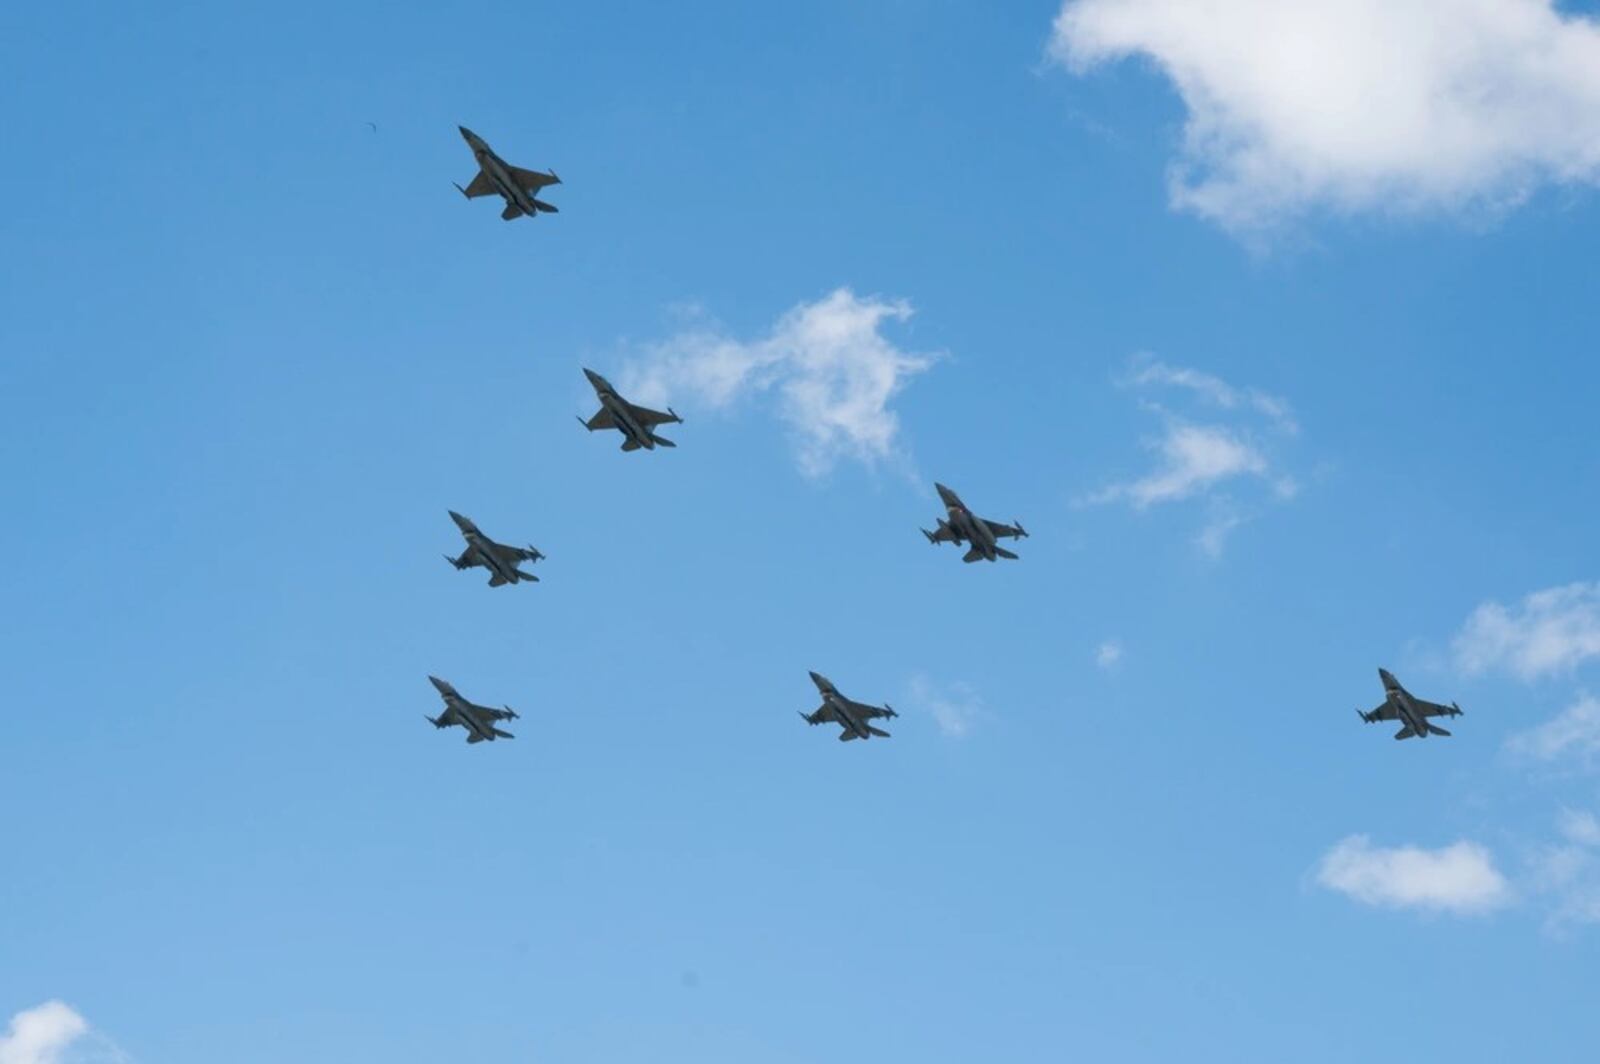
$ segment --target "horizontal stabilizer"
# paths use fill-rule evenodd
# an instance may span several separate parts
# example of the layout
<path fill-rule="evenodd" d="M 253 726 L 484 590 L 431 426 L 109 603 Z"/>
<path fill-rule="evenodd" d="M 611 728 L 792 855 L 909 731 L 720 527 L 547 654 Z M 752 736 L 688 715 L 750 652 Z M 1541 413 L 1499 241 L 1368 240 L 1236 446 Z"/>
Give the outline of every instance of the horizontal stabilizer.
<path fill-rule="evenodd" d="M 501 216 L 503 220 L 512 220 L 519 217 L 524 213 L 521 208 L 513 204 L 508 204 L 502 212 Z"/>
<path fill-rule="evenodd" d="M 1394 735 L 1395 740 L 1402 740 L 1411 738 L 1416 736 L 1416 731 L 1408 725 Z"/>
<path fill-rule="evenodd" d="M 488 582 L 488 586 L 493 587 L 499 587 L 509 582 L 501 575 L 495 572 Z"/>
<path fill-rule="evenodd" d="M 1451 732 L 1431 724 L 1427 725 L 1430 734 L 1447 737 L 1451 737 Z"/>
<path fill-rule="evenodd" d="M 840 741 L 845 742 L 851 741 L 860 737 L 853 731 L 847 729 L 842 731 L 839 737 Z"/>
<path fill-rule="evenodd" d="M 539 578 L 533 574 L 518 570 L 514 571 L 518 579 L 523 581 L 538 582 Z"/>
<path fill-rule="evenodd" d="M 870 725 L 866 725 L 867 729 L 872 735 L 880 737 L 890 737 L 890 733 Z"/>
<path fill-rule="evenodd" d="M 504 739 L 510 739 L 514 738 L 514 735 L 498 728 L 491 729 L 496 737 Z"/>
<path fill-rule="evenodd" d="M 659 446 L 671 448 L 675 448 L 676 444 L 672 441 L 661 436 L 652 434 L 652 441 Z"/>
<path fill-rule="evenodd" d="M 539 212 L 552 213 L 558 213 L 559 211 L 557 207 L 544 201 L 535 199 L 531 201 Z"/>
<path fill-rule="evenodd" d="M 1018 555 L 1008 550 L 995 546 L 995 552 L 999 557 L 1014 560 L 1018 560 Z"/>
<path fill-rule="evenodd" d="M 972 563 L 983 559 L 983 553 L 978 547 L 974 546 L 967 551 L 963 556 L 963 562 Z"/>
<path fill-rule="evenodd" d="M 642 446 L 638 441 L 630 438 L 624 441 L 621 447 L 621 451 L 628 452 L 639 450 Z"/>

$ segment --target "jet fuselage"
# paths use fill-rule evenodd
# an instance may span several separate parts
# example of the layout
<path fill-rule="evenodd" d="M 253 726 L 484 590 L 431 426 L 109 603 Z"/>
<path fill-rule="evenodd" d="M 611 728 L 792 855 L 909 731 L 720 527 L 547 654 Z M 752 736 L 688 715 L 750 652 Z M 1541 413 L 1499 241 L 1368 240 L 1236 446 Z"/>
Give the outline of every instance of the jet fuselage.
<path fill-rule="evenodd" d="M 508 166 L 489 146 L 482 138 L 464 127 L 459 127 L 461 135 L 471 148 L 481 170 L 488 178 L 498 194 L 510 205 L 518 208 L 522 213 L 531 217 L 536 216 L 538 209 L 533 202 L 533 198 L 513 177 Z"/>
<path fill-rule="evenodd" d="M 1380 677 L 1383 682 L 1387 698 L 1404 724 L 1415 733 L 1416 737 L 1426 738 L 1430 731 L 1426 717 L 1415 704 L 1408 692 L 1390 672 L 1380 668 Z"/>
<path fill-rule="evenodd" d="M 627 439 L 646 449 L 655 449 L 656 441 L 652 432 L 635 419 L 628 403 L 621 397 L 604 377 L 592 371 L 584 369 L 603 408 L 610 413 L 613 421 Z"/>

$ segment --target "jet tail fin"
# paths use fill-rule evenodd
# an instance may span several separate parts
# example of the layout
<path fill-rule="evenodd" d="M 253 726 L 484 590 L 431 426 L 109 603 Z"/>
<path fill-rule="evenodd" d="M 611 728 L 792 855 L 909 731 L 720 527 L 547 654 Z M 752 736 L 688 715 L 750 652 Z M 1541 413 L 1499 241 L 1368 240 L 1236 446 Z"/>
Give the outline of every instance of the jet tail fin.
<path fill-rule="evenodd" d="M 1439 736 L 1450 737 L 1452 733 L 1431 723 L 1427 725 L 1430 734 Z"/>

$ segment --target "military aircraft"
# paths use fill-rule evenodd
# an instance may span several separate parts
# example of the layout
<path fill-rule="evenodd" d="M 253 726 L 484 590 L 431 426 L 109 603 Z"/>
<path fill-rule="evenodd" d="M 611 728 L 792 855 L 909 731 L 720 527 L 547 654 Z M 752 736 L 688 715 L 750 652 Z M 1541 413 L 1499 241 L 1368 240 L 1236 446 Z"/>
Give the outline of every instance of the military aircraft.
<path fill-rule="evenodd" d="M 653 432 L 655 425 L 667 423 L 681 423 L 682 419 L 670 408 L 664 413 L 632 404 L 622 398 L 605 378 L 590 369 L 583 369 L 601 404 L 601 409 L 589 420 L 577 419 L 590 431 L 615 428 L 624 435 L 623 451 L 633 451 L 641 448 L 653 450 L 656 446 L 675 447 L 675 443 Z"/>
<path fill-rule="evenodd" d="M 1404 726 L 1393 737 L 1398 740 L 1427 736 L 1431 734 L 1448 737 L 1452 733 L 1427 722 L 1428 717 L 1451 717 L 1463 715 L 1455 703 L 1446 706 L 1418 699 L 1411 695 L 1390 672 L 1380 667 L 1378 672 L 1385 689 L 1385 701 L 1370 712 L 1356 711 L 1366 723 L 1400 720 Z"/>
<path fill-rule="evenodd" d="M 869 738 L 873 736 L 889 737 L 889 733 L 870 725 L 868 721 L 875 718 L 891 718 L 899 716 L 888 704 L 880 708 L 853 701 L 842 695 L 831 681 L 813 670 L 809 675 L 823 697 L 823 704 L 810 715 L 798 714 L 808 723 L 814 725 L 827 722 L 836 722 L 842 726 L 840 741 Z"/>
<path fill-rule="evenodd" d="M 496 587 L 509 583 L 514 584 L 520 581 L 538 582 L 539 577 L 516 568 L 519 562 L 536 562 L 545 556 L 533 546 L 522 548 L 497 543 L 482 533 L 471 520 L 454 511 L 447 511 L 468 544 L 466 549 L 458 558 L 444 557 L 459 571 L 475 566 L 483 566 L 491 572 L 489 586 Z"/>
<path fill-rule="evenodd" d="M 944 542 L 969 543 L 970 548 L 963 557 L 963 561 L 969 563 L 982 559 L 993 562 L 998 557 L 1016 560 L 1017 555 L 998 546 L 997 537 L 1023 538 L 1029 535 L 1020 524 L 1008 525 L 976 517 L 962 502 L 955 492 L 936 482 L 935 486 L 948 511 L 948 519 L 940 518 L 936 532 L 921 530 L 930 543 L 937 544 Z"/>
<path fill-rule="evenodd" d="M 488 195 L 499 195 L 507 202 L 501 217 L 507 221 L 524 215 L 535 216 L 538 212 L 557 213 L 558 207 L 536 198 L 536 194 L 543 187 L 562 182 L 554 172 L 531 171 L 511 166 L 498 156 L 483 139 L 464 126 L 459 126 L 459 132 L 472 150 L 479 166 L 479 172 L 466 187 L 455 185 L 468 199 Z"/>
<path fill-rule="evenodd" d="M 512 734 L 495 727 L 495 721 L 518 719 L 519 715 L 508 707 L 497 709 L 477 705 L 463 698 L 450 683 L 429 675 L 430 681 L 444 700 L 447 708 L 437 717 L 424 717 L 438 729 L 458 724 L 467 730 L 467 743 L 473 744 L 487 740 L 515 738 Z"/>

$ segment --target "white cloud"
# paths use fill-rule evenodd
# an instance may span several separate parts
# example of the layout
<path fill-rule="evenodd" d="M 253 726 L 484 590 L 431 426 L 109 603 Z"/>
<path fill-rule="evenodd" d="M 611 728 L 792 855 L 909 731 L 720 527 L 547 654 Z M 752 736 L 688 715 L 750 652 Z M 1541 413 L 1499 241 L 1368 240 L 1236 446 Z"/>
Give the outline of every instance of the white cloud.
<path fill-rule="evenodd" d="M 1126 57 L 1147 56 L 1174 85 L 1187 110 L 1183 149 L 1168 178 L 1173 203 L 1238 231 L 1260 230 L 1314 208 L 1344 212 L 1409 213 L 1507 207 L 1545 183 L 1592 184 L 1600 180 L 1600 29 L 1591 18 L 1561 14 L 1549 0 L 1065 0 L 1054 23 L 1050 55 L 1077 73 Z"/>
<path fill-rule="evenodd" d="M 1130 373 L 1119 382 L 1134 389 L 1176 388 L 1208 407 L 1231 413 L 1233 423 L 1199 422 L 1148 400 L 1140 404 L 1163 419 L 1163 435 L 1144 444 L 1158 456 L 1155 468 L 1144 476 L 1107 486 L 1087 498 L 1093 505 L 1124 501 L 1139 511 L 1161 504 L 1200 497 L 1209 501 L 1210 516 L 1194 541 L 1203 554 L 1218 557 L 1229 534 L 1247 519 L 1241 507 L 1218 489 L 1248 479 L 1262 484 L 1271 498 L 1285 502 L 1299 491 L 1294 478 L 1279 471 L 1268 452 L 1271 439 L 1295 435 L 1299 429 L 1287 400 L 1255 389 L 1239 388 L 1212 374 L 1191 368 L 1171 366 L 1141 354 L 1133 359 Z"/>
<path fill-rule="evenodd" d="M 903 351 L 881 333 L 886 322 L 906 322 L 914 313 L 907 301 L 858 296 L 842 287 L 815 302 L 797 305 L 782 316 L 766 337 L 747 342 L 731 339 L 714 325 L 687 331 L 648 348 L 627 373 L 627 382 L 645 402 L 656 402 L 687 391 L 712 408 L 726 407 L 748 395 L 775 391 L 779 399 L 778 411 L 794 436 L 801 471 L 813 477 L 824 474 L 845 457 L 873 464 L 901 458 L 898 442 L 899 420 L 888 404 L 910 379 L 929 368 L 937 356 Z"/>
<path fill-rule="evenodd" d="M 68 1049 L 86 1035 L 89 1029 L 87 1022 L 70 1007 L 59 1001 L 50 1001 L 14 1015 L 6 1032 L 0 1035 L 0 1064 L 62 1064 Z"/>
<path fill-rule="evenodd" d="M 1095 502 L 1126 500 L 1139 510 L 1155 504 L 1188 498 L 1221 481 L 1246 474 L 1265 476 L 1269 463 L 1257 448 L 1229 427 L 1195 425 L 1169 419 L 1164 436 L 1154 446 L 1161 458 L 1158 469 L 1134 481 L 1110 486 L 1092 497 Z"/>
<path fill-rule="evenodd" d="M 1509 609 L 1497 602 L 1485 602 L 1474 611 L 1453 643 L 1459 665 L 1474 675 L 1495 668 L 1506 668 L 1525 680 L 1569 670 L 1600 653 L 1600 583 L 1579 583 L 1539 591 L 1525 597 L 1519 608 Z"/>
<path fill-rule="evenodd" d="M 1408 847 L 1385 848 L 1373 846 L 1366 835 L 1352 835 L 1340 841 L 1320 860 L 1316 872 L 1317 883 L 1368 905 L 1441 911 L 1459 915 L 1481 914 L 1511 903 L 1512 891 L 1485 847 L 1465 840 L 1437 850 Z"/>
<path fill-rule="evenodd" d="M 1145 356 L 1134 359 L 1134 370 L 1128 382 L 1136 386 L 1163 385 L 1184 388 L 1206 399 L 1214 405 L 1231 410 L 1244 406 L 1253 409 L 1269 418 L 1277 427 L 1288 433 L 1299 432 L 1288 400 L 1254 389 L 1239 389 L 1218 377 L 1192 368 L 1172 366 Z"/>
<path fill-rule="evenodd" d="M 1558 827 L 1564 842 L 1539 850 L 1532 862 L 1534 887 L 1550 897 L 1552 907 L 1546 922 L 1547 929 L 1560 931 L 1568 925 L 1600 923 L 1600 822 L 1591 812 L 1563 809 L 1558 818 Z"/>
<path fill-rule="evenodd" d="M 1103 642 L 1096 648 L 1095 657 L 1096 664 L 1103 670 L 1112 670 L 1119 665 L 1124 654 L 1123 644 L 1117 639 L 1110 639 Z"/>
<path fill-rule="evenodd" d="M 1534 728 L 1514 734 L 1507 739 L 1506 745 L 1512 752 L 1540 761 L 1553 761 L 1570 757 L 1587 764 L 1592 763 L 1600 753 L 1600 702 L 1588 695 L 1581 695 L 1575 703 L 1550 720 Z"/>
<path fill-rule="evenodd" d="M 926 676 L 918 675 L 911 678 L 911 699 L 918 708 L 932 715 L 941 733 L 948 737 L 959 738 L 968 734 L 978 718 L 983 715 L 982 702 L 972 685 L 959 682 L 948 685 L 936 685 Z"/>

